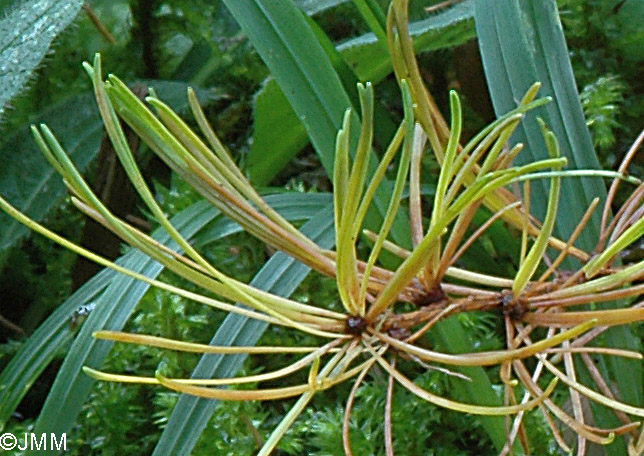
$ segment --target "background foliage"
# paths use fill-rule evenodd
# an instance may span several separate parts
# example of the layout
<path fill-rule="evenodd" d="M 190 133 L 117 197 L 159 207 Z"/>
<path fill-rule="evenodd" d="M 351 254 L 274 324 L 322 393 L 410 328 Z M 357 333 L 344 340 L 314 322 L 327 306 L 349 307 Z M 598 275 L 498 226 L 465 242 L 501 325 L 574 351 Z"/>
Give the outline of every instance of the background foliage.
<path fill-rule="evenodd" d="M 376 152 L 388 141 L 401 114 L 398 91 L 375 21 L 364 13 L 366 3 L 385 9 L 387 1 L 300 0 L 275 2 L 272 8 L 263 1 L 99 0 L 84 3 L 68 0 L 37 2 L 0 1 L 3 14 L 0 23 L 0 130 L 0 193 L 36 219 L 92 249 L 104 246 L 113 259 L 124 253 L 116 240 L 82 220 L 65 199 L 64 187 L 38 153 L 27 129 L 30 123 L 46 121 L 99 192 L 147 230 L 154 230 L 128 186 L 121 185 L 108 148 L 102 143 L 103 132 L 81 63 L 101 51 L 107 69 L 132 85 L 151 86 L 176 109 L 183 110 L 187 85 L 200 88 L 199 96 L 215 128 L 254 183 L 277 195 L 272 201 L 301 224 L 323 218 L 330 202 L 327 170 L 342 109 L 356 101 L 355 82 L 368 79 L 377 84 Z M 130 285 L 125 295 L 100 295 L 112 276 L 105 272 L 88 282 L 87 263 L 29 233 L 0 213 L 0 430 L 17 433 L 34 428 L 49 432 L 51 422 L 68 432 L 71 454 L 176 454 L 193 449 L 193 454 L 252 455 L 291 405 L 286 402 L 205 404 L 161 389 L 92 382 L 72 369 L 66 351 L 75 352 L 97 324 L 123 325 L 130 331 L 208 342 L 213 337 L 232 340 L 224 330 L 244 323 L 160 291 Z M 644 56 L 644 5 L 636 0 L 559 0 L 559 7 L 581 103 L 600 164 L 614 167 L 641 128 L 644 100 L 641 72 Z M 142 147 L 136 153 L 165 210 L 183 221 L 211 262 L 230 275 L 290 294 L 303 302 L 339 304 L 333 280 L 312 275 L 304 268 L 271 275 L 264 265 L 272 252 L 199 203 L 199 198 Z M 445 114 L 448 89 L 455 88 L 463 95 L 466 136 L 494 118 L 477 45 L 474 0 L 468 0 L 430 14 L 423 10 L 434 1 L 412 1 L 412 29 L 425 81 Z M 396 454 L 494 454 L 494 444 L 481 420 L 440 410 L 398 389 L 394 417 Z M 152 374 L 160 365 L 172 375 L 188 376 L 196 367 L 234 374 L 239 366 L 247 373 L 279 368 L 279 362 L 200 360 L 197 356 L 119 345 L 113 349 L 100 345 L 82 356 L 104 358 L 104 369 Z M 297 422 L 280 445 L 281 454 L 337 455 L 342 453 L 341 432 L 342 402 L 346 390 L 317 401 Z M 382 415 L 386 378 L 373 375 L 360 391 L 352 422 L 356 454 L 382 454 Z M 473 270 L 498 267 L 501 275 L 515 268 L 510 259 L 519 241 L 499 223 L 462 260 Z M 491 350 L 502 344 L 497 321 L 474 314 L 460 319 L 474 343 Z M 279 23 L 280 15 L 292 17 L 293 37 L 308 36 L 301 49 L 289 47 L 289 36 L 256 27 L 256 38 L 247 32 L 262 13 Z M 558 454 L 537 413 L 530 420 L 534 454 Z M 437 393 L 449 391 L 450 383 L 437 371 L 418 372 L 416 382 Z M 46 398 L 59 371 L 58 383 L 81 385 L 66 396 L 67 405 Z M 258 342 L 269 345 L 290 336 L 271 328 Z M 423 164 L 430 190 L 437 163 L 428 155 Z M 78 307 L 88 303 L 100 303 L 87 320 Z M 281 52 L 281 46 L 292 64 L 271 60 L 270 52 Z M 332 243 L 332 232 L 318 230 L 319 242 Z M 168 273 L 157 270 L 167 282 L 186 285 Z M 128 311 L 115 314 L 116 303 L 126 301 Z M 142 262 L 132 251 L 119 261 Z M 240 338 L 258 330 L 241 325 Z M 299 90 L 283 91 L 285 77 Z M 314 48 L 329 66 L 310 56 Z M 402 224 L 393 235 L 408 237 Z M 633 172 L 641 174 L 641 163 L 635 162 Z M 285 260 L 273 255 L 271 266 Z M 306 344 L 304 335 L 292 343 Z M 438 350 L 441 340 L 429 341 Z"/>

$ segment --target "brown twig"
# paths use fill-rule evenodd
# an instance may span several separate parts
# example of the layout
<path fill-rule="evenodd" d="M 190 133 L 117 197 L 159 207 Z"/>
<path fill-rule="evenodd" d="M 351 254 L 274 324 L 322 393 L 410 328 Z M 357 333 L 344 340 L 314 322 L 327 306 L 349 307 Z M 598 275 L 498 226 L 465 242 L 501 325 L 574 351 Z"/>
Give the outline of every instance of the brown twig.
<path fill-rule="evenodd" d="M 392 409 L 393 403 L 394 379 L 392 375 L 389 375 L 386 399 L 385 407 L 384 426 L 384 440 L 386 455 L 389 456 L 394 456 L 393 443 Z M 392 368 L 395 368 L 396 360 L 394 357 L 391 362 Z"/>
<path fill-rule="evenodd" d="M 346 403 L 342 429 L 343 445 L 346 456 L 353 456 L 350 443 L 350 417 L 352 409 L 358 389 L 370 369 L 371 365 L 369 365 L 362 370 L 356 379 L 350 393 Z"/>
<path fill-rule="evenodd" d="M 601 236 L 603 237 L 605 228 L 610 212 L 610 208 L 621 180 L 616 177 L 612 183 L 607 196 L 600 227 Z M 620 165 L 618 172 L 623 174 L 626 173 L 628 167 L 632 159 L 644 140 L 644 129 L 642 131 L 633 144 L 625 156 Z"/>
<path fill-rule="evenodd" d="M 595 383 L 598 387 L 603 395 L 613 400 L 617 400 L 612 391 L 601 374 L 590 356 L 586 352 L 581 354 L 582 359 Z M 632 424 L 632 420 L 625 413 L 618 410 L 613 410 L 618 419 L 625 425 Z"/>
<path fill-rule="evenodd" d="M 565 248 L 560 253 L 553 263 L 543 275 L 538 279 L 537 283 L 542 283 L 548 276 L 554 272 L 567 256 L 570 249 L 590 219 L 592 214 L 599 203 L 599 198 L 595 198 L 591 203 L 567 242 Z"/>
<path fill-rule="evenodd" d="M 511 209 L 515 208 L 522 203 L 518 201 L 504 207 L 504 208 L 497 212 L 472 234 L 467 240 L 452 257 L 451 260 L 450 265 L 453 265 L 458 259 L 473 243 L 479 237 L 497 220 L 507 211 Z"/>
<path fill-rule="evenodd" d="M 117 42 L 115 38 L 100 20 L 87 1 L 82 5 L 82 8 L 96 28 L 105 39 L 112 44 L 116 44 Z"/>
<path fill-rule="evenodd" d="M 0 324 L 6 327 L 12 331 L 22 336 L 25 336 L 26 334 L 25 330 L 16 324 L 12 322 L 6 318 L 4 316 L 0 315 Z"/>
<path fill-rule="evenodd" d="M 585 420 L 581 401 L 581 397 L 578 391 L 571 387 L 569 387 L 570 397 L 574 416 L 580 423 L 584 424 Z M 573 381 L 576 382 L 576 374 L 572 356 L 569 352 L 563 353 L 564 365 L 567 376 Z M 582 456 L 585 454 L 586 446 L 586 439 L 581 434 L 577 434 L 577 455 Z M 568 348 L 570 345 L 569 341 L 566 341 L 562 344 L 563 348 Z"/>
<path fill-rule="evenodd" d="M 457 4 L 464 0 L 446 0 L 442 2 L 425 8 L 425 12 L 431 13 L 448 7 Z"/>
<path fill-rule="evenodd" d="M 622 205 L 607 228 L 602 233 L 596 249 L 597 252 L 602 251 L 609 236 L 614 230 L 617 225 L 625 216 L 624 214 L 628 211 L 632 211 L 632 206 L 638 206 L 644 198 L 644 184 L 640 184 L 627 199 Z"/>
<path fill-rule="evenodd" d="M 480 206 L 481 202 L 476 202 L 469 207 L 463 212 L 459 216 L 453 227 L 440 259 L 437 270 L 434 273 L 434 278 L 436 282 L 439 282 L 443 277 L 451 263 L 456 250 L 466 233 L 468 227 L 469 227 L 474 216 Z"/>
<path fill-rule="evenodd" d="M 265 442 L 261 435 L 248 416 L 242 413 L 241 418 L 242 420 L 250 432 L 256 444 L 257 448 L 262 448 Z"/>
<path fill-rule="evenodd" d="M 423 152 L 427 138 L 421 126 L 417 123 L 414 129 L 414 138 L 410 169 L 410 198 L 409 202 L 410 224 L 413 248 L 416 248 L 421 242 L 423 238 L 422 211 L 421 204 L 420 187 L 421 161 Z"/>

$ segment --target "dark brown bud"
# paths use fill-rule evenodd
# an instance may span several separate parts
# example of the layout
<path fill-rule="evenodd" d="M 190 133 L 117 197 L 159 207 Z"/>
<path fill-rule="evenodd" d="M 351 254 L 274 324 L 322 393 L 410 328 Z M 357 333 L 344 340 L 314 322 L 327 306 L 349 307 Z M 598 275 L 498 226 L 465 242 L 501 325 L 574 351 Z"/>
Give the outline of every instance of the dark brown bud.
<path fill-rule="evenodd" d="M 346 320 L 345 333 L 353 335 L 358 336 L 362 334 L 368 325 L 367 321 L 363 318 L 359 316 L 351 316 Z"/>

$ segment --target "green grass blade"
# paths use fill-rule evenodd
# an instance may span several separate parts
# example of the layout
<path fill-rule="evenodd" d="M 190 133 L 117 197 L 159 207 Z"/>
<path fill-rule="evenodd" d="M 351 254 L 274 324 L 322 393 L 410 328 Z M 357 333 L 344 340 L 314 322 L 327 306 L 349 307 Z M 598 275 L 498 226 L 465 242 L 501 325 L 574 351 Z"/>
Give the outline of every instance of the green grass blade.
<path fill-rule="evenodd" d="M 248 171 L 252 182 L 259 186 L 268 182 L 309 142 L 306 130 L 295 113 L 275 80 L 270 76 L 263 88 L 256 94 L 254 109 L 254 122 L 255 130 L 251 147 L 248 157 Z M 360 81 L 331 40 L 315 21 L 307 17 L 307 22 L 325 51 L 340 79 L 355 108 L 359 103 L 356 84 Z M 394 133 L 395 125 L 387 111 L 377 102 L 375 116 L 374 141 L 381 149 L 385 148 Z"/>
<path fill-rule="evenodd" d="M 116 275 L 115 271 L 103 270 L 83 286 L 61 305 L 51 315 L 23 344 L 0 375 L 0 431 L 1 431 L 22 399 L 39 376 L 60 351 L 64 347 L 73 340 L 74 332 L 70 325 L 72 316 L 80 306 L 86 305 L 99 296 Z"/>
<path fill-rule="evenodd" d="M 295 0 L 295 4 L 304 12 L 309 15 L 313 15 L 326 10 L 334 7 L 343 3 L 350 1 L 351 0 Z"/>
<path fill-rule="evenodd" d="M 476 0 L 475 17 L 485 72 L 496 113 L 500 115 L 514 108 L 529 86 L 538 80 L 543 84 L 542 95 L 552 95 L 553 102 L 529 114 L 516 133 L 515 140 L 526 144 L 526 151 L 517 158 L 523 162 L 543 158 L 546 148 L 535 120 L 536 115 L 544 118 L 559 140 L 562 156 L 566 156 L 572 169 L 598 169 L 599 165 L 583 115 L 563 33 L 555 1 L 525 2 L 514 0 Z M 594 197 L 605 198 L 606 190 L 601 180 L 586 179 L 567 179 L 562 182 L 562 194 L 566 195 L 561 203 L 554 234 L 565 240 L 571 233 Z M 611 357 L 609 365 L 625 402 L 642 404 L 642 367 L 640 362 Z M 641 344 L 628 327 L 623 326 L 610 329 L 605 336 L 609 345 L 640 351 Z M 600 223 L 600 213 L 596 212 L 576 244 L 591 252 L 597 243 Z M 532 186 L 533 202 L 538 217 L 543 218 L 547 204 L 547 185 L 536 181 Z M 625 454 L 624 439 L 618 438 L 610 449 L 611 454 Z M 601 425 L 610 426 L 610 417 L 597 413 L 597 419 Z"/>
<path fill-rule="evenodd" d="M 16 207 L 39 223 L 57 206 L 66 193 L 65 187 L 55 170 L 47 163 L 33 139 L 29 124 L 25 125 L 3 140 L 0 150 L 0 193 Z M 52 129 L 80 171 L 84 172 L 98 155 L 103 133 L 103 125 L 93 95 L 87 93 L 73 96 L 46 108 L 35 116 L 32 122 L 36 124 L 45 123 Z M 188 108 L 186 94 L 187 84 L 182 82 L 155 80 L 142 80 L 135 83 L 151 86 L 178 112 L 186 112 Z M 29 232 L 25 227 L 2 212 L 0 216 L 0 252 L 4 251 L 24 237 Z M 199 88 L 195 89 L 203 105 L 216 100 L 219 96 L 216 91 Z M 29 170 L 28 176 L 24 170 Z M 68 113 L 75 113 L 72 117 Z"/>
<path fill-rule="evenodd" d="M 119 274 L 108 286 L 106 290 L 96 302 L 96 307 L 90 315 L 74 341 L 50 391 L 33 431 L 61 434 L 70 430 L 87 397 L 94 381 L 81 372 L 82 365 L 100 366 L 113 344 L 95 340 L 92 336 L 93 332 L 100 329 L 121 330 L 149 286 Z M 207 203 L 201 202 L 192 206 L 173 219 L 174 224 L 186 237 L 190 237 L 211 220 L 218 212 Z M 124 265 L 150 277 L 156 277 L 162 270 L 162 266 L 140 252 L 131 251 L 124 260 Z M 166 232 L 157 232 L 154 237 L 161 242 L 167 243 L 170 239 Z M 170 243 L 172 247 L 176 249 L 176 244 Z"/>
<path fill-rule="evenodd" d="M 255 97 L 254 112 L 255 131 L 248 159 L 248 171 L 253 183 L 261 185 L 270 181 L 308 142 L 306 130 L 276 82 L 274 78 L 269 78 Z M 320 30 L 313 30 L 326 51 L 353 105 L 357 107 L 357 92 L 354 85 L 358 80 L 376 83 L 392 71 L 388 51 L 380 46 L 375 35 L 371 33 L 349 40 L 337 46 L 333 52 L 329 49 L 330 41 Z M 468 0 L 452 8 L 411 24 L 410 29 L 415 41 L 417 51 L 422 52 L 457 45 L 475 37 L 473 14 L 473 0 Z M 375 143 L 384 149 L 394 133 L 395 126 L 380 105 L 376 103 L 375 130 Z M 295 1 L 300 6 L 304 3 L 314 5 L 314 1 Z"/>
<path fill-rule="evenodd" d="M 365 83 L 373 81 L 361 81 L 342 53 L 338 51 L 337 47 L 321 27 L 311 18 L 307 18 L 307 22 L 316 36 L 320 44 L 325 51 L 338 75 L 355 109 L 360 104 L 357 86 L 359 82 Z M 392 119 L 391 114 L 382 104 L 377 102 L 378 97 L 376 97 L 374 121 L 374 143 L 378 149 L 383 150 L 387 147 L 396 130 L 396 122 Z M 371 3 L 376 0 L 367 0 Z M 375 10 L 375 5 L 371 7 Z"/>
<path fill-rule="evenodd" d="M 498 406 L 503 404 L 501 397 L 497 395 L 488 376 L 483 368 L 474 368 L 464 367 L 453 369 L 470 378 L 471 382 L 451 378 L 449 382 L 453 392 L 452 397 L 462 400 L 468 397 L 468 402 L 476 404 L 494 405 Z M 457 318 L 452 317 L 437 323 L 435 329 L 444 348 L 450 353 L 466 353 L 472 351 L 473 343 Z M 496 448 L 500 451 L 506 442 L 506 433 L 505 418 L 501 417 L 482 416 L 478 418 Z"/>
<path fill-rule="evenodd" d="M 274 79 L 270 78 L 265 81 L 263 86 L 255 96 L 253 113 L 254 123 L 253 141 L 248 156 L 247 165 L 250 181 L 255 185 L 265 185 L 273 179 L 295 156 L 309 141 L 306 131 Z"/>
<path fill-rule="evenodd" d="M 344 110 L 352 105 L 328 59 L 297 7 L 289 0 L 277 2 L 266 0 L 224 0 L 225 4 L 265 62 L 309 133 L 310 138 L 328 174 L 332 174 L 335 133 L 341 128 Z M 359 124 L 356 118 L 353 124 L 356 128 Z"/>
<path fill-rule="evenodd" d="M 552 96 L 552 102 L 527 114 L 524 122 L 518 127 L 513 140 L 526 144 L 525 151 L 516 158 L 520 164 L 547 157 L 547 150 L 536 119 L 537 114 L 543 118 L 558 138 L 562 155 L 568 159 L 569 167 L 573 169 L 599 169 L 599 165 L 582 112 L 565 41 L 558 18 L 555 1 L 550 0 L 539 2 L 519 2 L 515 0 L 476 1 L 476 20 L 485 71 L 495 110 L 499 116 L 516 107 L 518 102 L 533 83 L 537 81 L 542 83 L 541 96 Z M 604 198 L 606 193 L 603 183 L 589 179 L 563 181 L 562 193 L 570 196 L 562 200 L 555 233 L 560 238 L 567 239 L 594 197 Z M 597 212 L 579 239 L 578 246 L 589 251 L 594 248 L 598 238 L 599 216 Z M 547 204 L 547 182 L 535 183 L 532 188 L 533 198 L 532 204 L 539 219 L 544 217 Z"/>
<path fill-rule="evenodd" d="M 33 139 L 29 125 L 25 125 L 9 136 L 0 147 L 0 193 L 15 206 L 36 221 L 40 221 L 55 207 L 59 204 L 66 191 L 65 187 L 58 175 L 42 155 Z M 88 94 L 74 96 L 42 111 L 36 118 L 51 125 L 57 132 L 61 141 L 80 170 L 84 171 L 93 159 L 97 156 L 102 135 L 102 122 L 95 105 L 93 97 Z M 24 237 L 28 233 L 28 229 L 2 212 L 0 216 L 0 251 L 4 251 Z M 74 113 L 73 120 L 69 115 L 70 111 Z"/>
<path fill-rule="evenodd" d="M 286 193 L 272 194 L 263 197 L 266 202 L 283 217 L 289 221 L 293 221 L 308 220 L 321 210 L 319 209 L 333 203 L 332 194 L 326 193 L 309 193 L 290 192 Z M 194 238 L 195 246 L 201 248 L 226 236 L 242 231 L 244 229 L 236 222 L 227 218 L 222 217 L 208 225 Z"/>
<path fill-rule="evenodd" d="M 77 291 L 54 312 L 27 340 L 0 374 L 0 431 L 4 426 L 19 403 L 34 382 L 65 345 L 73 341 L 74 333 L 70 325 L 71 318 L 78 307 L 98 299 L 109 283 L 117 279 L 120 275 L 114 271 L 107 269 L 100 273 Z M 318 194 L 285 193 L 281 194 L 269 195 L 264 200 L 287 220 L 308 220 L 319 212 L 320 208 L 331 204 L 331 195 L 322 193 Z M 227 218 L 217 217 L 218 211 L 211 208 L 213 220 L 194 236 L 195 244 L 202 247 L 226 236 L 242 231 L 241 226 Z M 131 263 L 135 252 L 130 252 L 115 262 L 125 267 Z"/>
<path fill-rule="evenodd" d="M 153 456 L 190 454 L 217 406 L 217 401 L 182 395 L 179 400 L 154 451 Z M 306 276 L 311 269 L 281 253 L 276 253 L 261 269 L 251 283 L 255 286 L 282 296 L 289 296 Z M 265 323 L 231 314 L 227 316 L 209 344 L 215 345 L 254 345 L 266 328 Z M 231 377 L 240 369 L 247 355 L 222 356 L 203 356 L 193 373 L 193 377 Z M 301 231 L 324 248 L 331 248 L 334 243 L 333 210 L 331 204 L 320 210 L 318 214 L 303 226 Z"/>
<path fill-rule="evenodd" d="M 328 57 L 303 15 L 290 0 L 275 1 L 265 0 L 223 0 L 226 5 L 271 71 L 300 120 L 304 125 L 328 175 L 332 176 L 336 133 L 341 128 L 344 112 L 352 103 Z M 399 245 L 407 245 L 409 237 L 408 226 L 403 217 L 397 217 L 392 236 Z M 374 203 L 380 217 L 386 212 L 389 185 L 383 185 L 377 193 Z M 355 113 L 351 119 L 353 151 L 358 140 L 360 121 Z M 376 160 L 370 160 L 369 177 L 376 169 Z"/>
<path fill-rule="evenodd" d="M 387 45 L 386 28 L 386 18 L 385 14 L 380 6 L 372 0 L 353 0 L 353 4 L 357 8 L 364 20 L 375 35 L 376 35 L 381 46 L 385 49 Z"/>

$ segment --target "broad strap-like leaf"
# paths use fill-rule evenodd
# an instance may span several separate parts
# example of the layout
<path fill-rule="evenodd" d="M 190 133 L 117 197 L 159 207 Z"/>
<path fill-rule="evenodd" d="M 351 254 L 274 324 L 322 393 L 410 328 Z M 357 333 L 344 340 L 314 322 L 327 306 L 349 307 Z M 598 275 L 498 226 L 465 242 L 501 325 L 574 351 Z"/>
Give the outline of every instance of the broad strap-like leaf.
<path fill-rule="evenodd" d="M 182 395 L 174 409 L 153 454 L 155 456 L 190 454 L 217 406 L 217 401 Z M 255 286 L 281 296 L 289 296 L 306 276 L 310 272 L 309 268 L 280 252 L 274 255 L 261 269 L 251 283 Z M 268 324 L 234 314 L 229 314 L 219 328 L 210 343 L 212 345 L 236 345 L 243 346 L 256 344 Z M 246 355 L 221 356 L 217 355 L 204 355 L 193 373 L 194 378 L 231 377 L 241 368 Z M 329 204 L 301 228 L 302 232 L 324 248 L 332 248 L 335 242 L 332 205 Z"/>
<path fill-rule="evenodd" d="M 500 396 L 496 394 L 492 384 L 485 370 L 480 367 L 458 367 L 454 369 L 468 377 L 473 381 L 464 381 L 457 379 L 450 379 L 451 396 L 461 400 L 465 398 L 473 404 L 498 405 L 503 404 Z M 474 345 L 463 326 L 457 318 L 451 317 L 436 324 L 436 332 L 443 346 L 451 353 L 463 353 L 471 351 Z M 496 447 L 499 451 L 506 442 L 506 434 L 505 419 L 501 417 L 479 416 L 481 424 Z"/>
<path fill-rule="evenodd" d="M 335 147 L 335 136 L 341 125 L 344 112 L 351 104 L 350 100 L 343 87 L 326 54 L 305 21 L 298 9 L 291 0 L 224 0 L 224 3 L 235 18 L 268 67 L 306 128 L 327 173 L 331 173 Z M 353 125 L 359 125 L 358 117 Z"/>
<path fill-rule="evenodd" d="M 304 12 L 309 15 L 313 15 L 349 1 L 350 0 L 295 0 L 295 4 Z"/>
<path fill-rule="evenodd" d="M 113 343 L 95 340 L 92 336 L 93 332 L 102 329 L 121 330 L 149 287 L 147 284 L 122 275 L 117 275 L 109 284 L 105 291 L 96 302 L 96 307 L 82 327 L 60 369 L 39 416 L 34 431 L 38 433 L 51 432 L 59 435 L 70 430 L 89 393 L 94 381 L 82 372 L 82 365 L 100 367 Z M 185 238 L 190 238 L 219 212 L 206 202 L 202 201 L 187 209 L 173 219 L 173 223 Z M 161 265 L 140 252 L 132 250 L 124 260 L 123 265 L 133 270 L 152 278 L 156 277 L 163 269 Z M 170 236 L 164 232 L 156 232 L 154 238 L 176 250 L 178 246 L 170 240 Z M 54 454 L 50 451 L 44 454 Z"/>
<path fill-rule="evenodd" d="M 10 100 L 22 90 L 48 51 L 53 39 L 68 26 L 75 17 L 83 4 L 83 0 L 48 0 L 36 1 L 22 0 L 0 20 L 0 116 L 3 114 Z"/>
<path fill-rule="evenodd" d="M 264 200 L 277 212 L 284 218 L 289 221 L 309 220 L 323 208 L 332 203 L 332 195 L 328 193 L 308 193 L 286 192 L 285 193 L 271 194 L 264 197 Z M 196 246 L 203 247 L 222 238 L 244 230 L 237 222 L 222 216 L 208 225 L 194 238 Z"/>
<path fill-rule="evenodd" d="M 142 80 L 136 80 L 132 85 L 134 84 L 153 88 L 159 98 L 176 112 L 180 114 L 189 113 L 190 108 L 187 95 L 187 90 L 189 86 L 194 90 L 199 100 L 201 106 L 206 106 L 215 101 L 222 99 L 225 95 L 216 88 L 206 88 L 180 81 L 152 79 L 146 79 Z"/>
<path fill-rule="evenodd" d="M 74 313 L 81 306 L 97 300 L 108 285 L 120 275 L 113 270 L 103 270 L 77 291 L 58 308 L 25 342 L 0 375 L 0 431 L 21 400 L 39 376 L 65 345 L 72 341 L 74 330 L 71 324 Z M 265 199 L 280 215 L 290 221 L 307 220 L 319 212 L 320 208 L 331 204 L 331 196 L 327 194 L 307 194 L 286 192 L 279 194 L 268 195 Z M 207 224 L 194 236 L 196 245 L 204 246 L 226 236 L 242 231 L 242 227 L 235 222 L 217 215 L 219 211 L 213 210 L 213 220 Z M 129 266 L 135 252 L 130 252 L 115 262 L 120 265 Z"/>
<path fill-rule="evenodd" d="M 530 1 L 508 0 L 476 0 L 475 16 L 477 31 L 487 81 L 497 115 L 501 115 L 515 107 L 528 87 L 536 81 L 543 83 L 541 95 L 552 96 L 553 102 L 528 115 L 518 128 L 514 138 L 527 146 L 518 159 L 524 163 L 545 157 L 547 153 L 543 137 L 534 117 L 542 117 L 558 138 L 562 156 L 567 157 L 570 169 L 598 169 L 599 165 L 579 101 L 578 93 L 555 0 Z M 605 199 L 606 191 L 603 183 L 600 179 L 584 178 L 580 179 L 564 179 L 562 183 L 562 198 L 554 232 L 558 238 L 567 239 L 594 197 Z M 611 357 L 608 364 L 624 400 L 632 404 L 642 404 L 642 362 L 615 357 Z M 626 325 L 610 329 L 605 336 L 607 344 L 639 351 L 641 344 Z M 576 244 L 590 252 L 596 247 L 600 225 L 600 210 L 596 212 Z M 536 181 L 532 186 L 532 205 L 539 217 L 543 218 L 547 204 L 547 183 Z M 598 409 L 597 418 L 601 425 L 609 427 L 613 425 L 610 415 Z M 616 439 L 610 454 L 625 454 L 624 439 Z"/>
<path fill-rule="evenodd" d="M 116 272 L 109 270 L 103 270 L 80 288 L 55 311 L 23 344 L 0 374 L 0 432 L 2 430 L 21 400 L 39 376 L 60 351 L 72 341 L 74 333 L 72 326 L 72 317 L 79 307 L 90 303 L 102 293 L 110 281 L 115 278 Z"/>
<path fill-rule="evenodd" d="M 248 158 L 248 168 L 252 182 L 262 184 L 269 181 L 309 142 L 306 130 L 274 78 L 269 78 L 254 98 L 254 115 L 255 129 L 252 143 Z M 415 40 L 416 51 L 423 52 L 457 45 L 475 37 L 473 0 L 467 0 L 447 10 L 410 24 L 410 31 Z M 376 83 L 393 71 L 387 50 L 379 45 L 375 34 L 368 33 L 342 43 L 336 47 L 338 55 L 351 74 L 352 85 L 359 81 Z M 375 139 L 377 144 L 386 144 L 393 133 L 391 125 L 384 125 L 385 114 L 377 103 Z M 341 75 L 346 92 L 356 89 L 347 87 L 347 75 Z M 383 142 L 381 138 L 390 135 Z M 335 67 L 338 72 L 344 69 Z"/>
<path fill-rule="evenodd" d="M 344 112 L 352 103 L 331 63 L 329 58 L 304 16 L 291 0 L 224 0 L 225 4 L 266 64 L 305 128 L 327 174 L 332 175 L 336 135 L 341 126 Z M 385 182 L 378 192 L 374 201 L 375 211 L 371 212 L 380 217 L 386 212 L 390 183 Z M 391 235 L 399 245 L 408 245 L 410 236 L 406 221 L 398 217 Z M 355 110 L 352 116 L 352 144 L 357 144 L 360 122 Z M 376 166 L 376 160 L 372 158 L 369 172 L 374 173 Z"/>
<path fill-rule="evenodd" d="M 248 156 L 247 165 L 251 182 L 256 185 L 265 185 L 282 170 L 309 141 L 306 130 L 295 113 L 275 80 L 269 77 L 254 97 L 254 127 L 253 140 Z"/>
<path fill-rule="evenodd" d="M 65 194 L 65 188 L 60 178 L 41 153 L 34 140 L 29 125 L 24 125 L 4 140 L 0 146 L 0 193 L 16 207 L 36 221 L 41 221 L 53 209 L 58 205 Z M 87 93 L 73 96 L 34 115 L 34 123 L 44 122 L 52 129 L 80 171 L 84 172 L 92 161 L 97 157 L 103 134 L 103 123 L 99 115 L 93 95 Z M 134 83 L 147 87 L 151 86 L 174 109 L 179 112 L 188 111 L 187 83 L 161 80 L 141 80 Z M 20 240 L 29 230 L 0 211 L 0 252 L 6 250 Z M 195 91 L 204 106 L 217 99 L 219 95 L 216 91 L 196 87 Z"/>
<path fill-rule="evenodd" d="M 251 147 L 248 156 L 248 170 L 252 182 L 257 185 L 261 185 L 271 180 L 308 142 L 308 136 L 306 130 L 276 81 L 270 76 L 256 95 L 254 106 L 254 120 L 255 130 Z M 329 59 L 354 107 L 359 105 L 357 86 L 359 79 L 328 36 L 313 20 L 307 19 L 308 23 Z M 378 102 L 375 106 L 374 133 L 374 142 L 383 151 L 395 133 L 396 126 L 390 115 Z"/>
<path fill-rule="evenodd" d="M 537 81 L 542 83 L 541 96 L 552 96 L 552 102 L 527 114 L 525 121 L 520 124 L 513 138 L 514 142 L 522 142 L 527 146 L 517 158 L 518 163 L 527 163 L 547 157 L 547 151 L 541 131 L 536 121 L 537 116 L 541 117 L 555 134 L 559 142 L 562 156 L 568 158 L 568 169 L 596 169 L 600 168 L 584 118 L 555 1 L 525 2 L 514 0 L 477 0 L 475 18 L 485 73 L 496 114 L 500 116 L 515 108 L 529 87 Z M 594 197 L 606 198 L 605 184 L 599 179 L 583 178 L 579 179 L 564 179 L 561 193 L 566 196 L 561 202 L 555 235 L 561 239 L 568 239 Z M 596 213 L 576 244 L 583 249 L 591 252 L 597 244 L 600 212 Z M 543 218 L 547 204 L 547 181 L 537 181 L 532 184 L 533 200 L 532 205 L 538 217 Z"/>
<path fill-rule="evenodd" d="M 65 188 L 60 178 L 40 152 L 33 138 L 29 125 L 24 125 L 5 140 L 0 147 L 0 194 L 23 212 L 36 221 L 41 221 L 60 201 L 65 192 Z M 93 98 L 89 93 L 75 96 L 44 110 L 37 118 L 40 122 L 45 122 L 53 129 L 70 156 L 81 172 L 86 170 L 90 162 L 97 156 L 103 131 L 102 123 Z M 0 251 L 4 251 L 29 232 L 25 227 L 2 212 L 0 216 Z"/>

